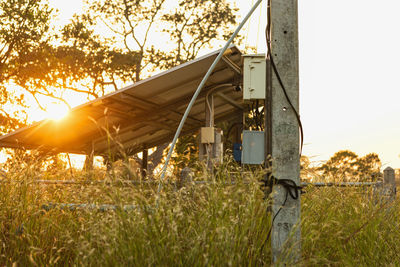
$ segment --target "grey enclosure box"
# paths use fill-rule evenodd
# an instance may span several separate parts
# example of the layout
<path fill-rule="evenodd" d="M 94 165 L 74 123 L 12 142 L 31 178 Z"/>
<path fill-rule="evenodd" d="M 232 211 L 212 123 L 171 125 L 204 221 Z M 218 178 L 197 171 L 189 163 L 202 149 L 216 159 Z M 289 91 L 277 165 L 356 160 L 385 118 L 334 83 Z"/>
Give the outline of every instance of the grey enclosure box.
<path fill-rule="evenodd" d="M 243 55 L 243 98 L 246 102 L 246 100 L 260 99 L 265 99 L 266 95 L 266 63 L 265 54 L 257 54 L 253 55 Z"/>
<path fill-rule="evenodd" d="M 264 144 L 265 140 L 264 131 L 251 131 L 245 130 L 243 131 L 242 154 L 242 164 L 262 164 L 264 161 L 264 154 L 265 148 Z"/>

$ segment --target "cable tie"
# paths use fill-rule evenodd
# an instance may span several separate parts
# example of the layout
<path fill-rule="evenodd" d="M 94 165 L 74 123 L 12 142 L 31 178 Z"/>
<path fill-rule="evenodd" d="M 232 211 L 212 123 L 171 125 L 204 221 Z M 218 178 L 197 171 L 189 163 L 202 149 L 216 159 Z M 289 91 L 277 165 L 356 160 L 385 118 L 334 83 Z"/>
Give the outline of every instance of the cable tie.
<path fill-rule="evenodd" d="M 293 180 L 287 179 L 279 179 L 271 175 L 266 174 L 263 179 L 262 182 L 264 183 L 263 186 L 273 188 L 274 185 L 279 185 L 283 186 L 286 190 L 287 194 L 289 194 L 292 198 L 293 199 L 298 199 L 299 197 L 299 190 L 301 194 L 305 192 L 302 191 L 303 187 L 296 184 Z"/>

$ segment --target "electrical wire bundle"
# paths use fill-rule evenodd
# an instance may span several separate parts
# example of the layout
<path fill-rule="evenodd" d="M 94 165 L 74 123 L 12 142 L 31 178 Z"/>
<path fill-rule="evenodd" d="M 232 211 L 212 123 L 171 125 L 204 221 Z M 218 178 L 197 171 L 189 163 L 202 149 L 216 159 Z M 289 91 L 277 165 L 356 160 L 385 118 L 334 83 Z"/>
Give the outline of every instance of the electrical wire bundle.
<path fill-rule="evenodd" d="M 263 131 L 264 129 L 264 115 L 265 117 L 264 110 L 265 110 L 263 106 L 261 109 L 259 102 L 259 100 L 257 100 L 251 104 L 248 109 L 250 113 L 251 116 L 250 119 L 249 127 L 254 128 L 259 131 Z"/>

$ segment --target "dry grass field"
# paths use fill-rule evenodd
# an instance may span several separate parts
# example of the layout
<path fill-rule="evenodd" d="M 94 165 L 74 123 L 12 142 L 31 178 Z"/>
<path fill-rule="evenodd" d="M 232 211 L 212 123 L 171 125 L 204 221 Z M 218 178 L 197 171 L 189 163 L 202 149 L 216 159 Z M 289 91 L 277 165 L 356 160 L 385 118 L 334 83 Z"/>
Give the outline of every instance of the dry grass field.
<path fill-rule="evenodd" d="M 256 170 L 251 173 L 241 174 L 239 167 L 233 163 L 226 163 L 217 170 L 213 178 L 200 171 L 194 179 L 211 181 L 202 185 L 188 184 L 180 189 L 172 185 L 165 185 L 159 197 L 153 185 L 127 186 L 102 184 L 90 185 L 46 185 L 34 183 L 38 175 L 46 178 L 46 174 L 32 167 L 14 169 L 0 186 L 0 266 L 68 266 L 72 265 L 99 266 L 228 266 L 270 266 L 270 245 L 267 239 L 271 218 L 266 211 L 268 204 L 258 182 L 263 174 L 261 170 Z M 400 208 L 398 200 L 389 204 L 376 203 L 369 189 L 339 188 L 319 188 L 307 187 L 302 197 L 302 257 L 300 263 L 286 262 L 284 254 L 280 263 L 302 266 L 398 266 L 400 262 L 398 247 L 400 243 Z M 112 204 L 121 208 L 114 210 L 59 207 L 54 203 L 75 203 Z M 99 178 L 117 181 L 120 177 L 111 176 L 103 177 L 97 172 L 75 174 L 74 179 L 86 180 Z M 58 178 L 71 179 L 69 172 L 61 171 L 47 176 L 48 180 Z M 126 204 L 135 205 L 135 209 L 123 210 Z M 233 179 L 237 181 L 235 185 L 226 185 Z M 10 180 L 22 181 L 17 183 Z"/>

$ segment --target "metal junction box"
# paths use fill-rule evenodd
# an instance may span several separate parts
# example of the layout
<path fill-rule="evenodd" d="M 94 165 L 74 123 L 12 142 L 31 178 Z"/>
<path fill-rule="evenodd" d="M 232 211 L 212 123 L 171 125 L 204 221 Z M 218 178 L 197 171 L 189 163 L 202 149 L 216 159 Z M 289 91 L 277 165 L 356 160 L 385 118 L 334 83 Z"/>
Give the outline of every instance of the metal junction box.
<path fill-rule="evenodd" d="M 221 129 L 212 127 L 208 127 L 204 127 L 206 132 L 200 134 L 204 134 L 200 137 L 199 154 L 199 159 L 202 160 L 207 159 L 207 157 L 210 157 L 214 163 L 219 164 L 223 163 L 223 132 Z M 210 133 L 208 132 L 210 128 L 212 128 L 213 132 L 212 133 L 212 141 L 211 138 Z M 206 150 L 208 145 L 212 146 L 208 148 L 209 151 Z"/>
<path fill-rule="evenodd" d="M 262 164 L 264 161 L 265 153 L 264 155 L 265 147 L 264 145 L 265 139 L 264 131 L 252 131 L 244 130 L 243 133 L 242 151 L 242 155 L 241 160 L 242 164 Z"/>
<path fill-rule="evenodd" d="M 200 137 L 202 145 L 203 144 L 211 144 L 215 142 L 215 128 L 213 127 L 202 127 L 200 133 Z"/>
<path fill-rule="evenodd" d="M 261 99 L 265 99 L 266 95 L 266 63 L 265 54 L 256 54 L 252 55 L 243 55 L 243 100 Z"/>

